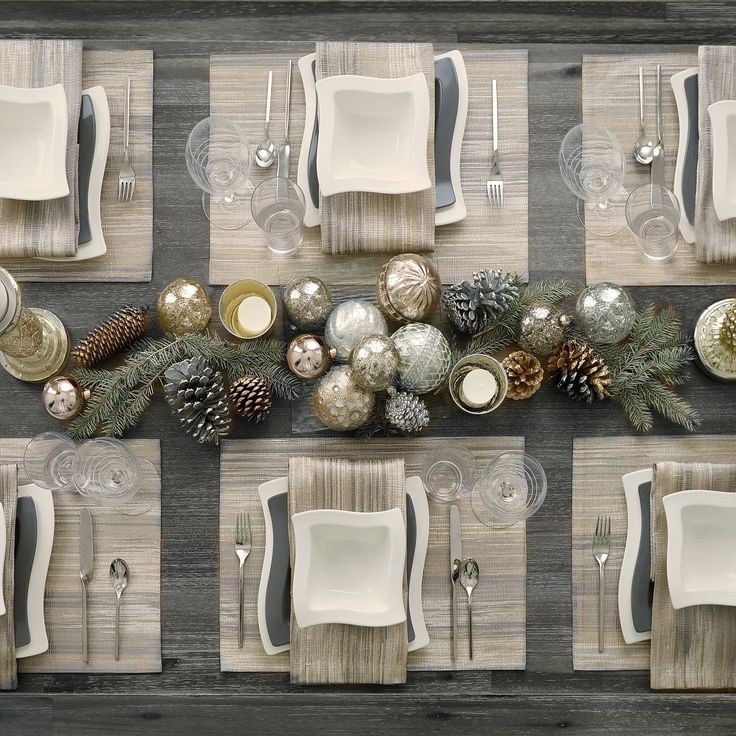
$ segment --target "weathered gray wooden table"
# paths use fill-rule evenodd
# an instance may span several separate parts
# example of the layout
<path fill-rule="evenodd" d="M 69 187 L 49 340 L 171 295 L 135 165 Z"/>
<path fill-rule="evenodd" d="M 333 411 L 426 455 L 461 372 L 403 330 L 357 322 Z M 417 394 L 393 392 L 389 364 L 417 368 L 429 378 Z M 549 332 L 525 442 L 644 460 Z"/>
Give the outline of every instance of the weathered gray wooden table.
<path fill-rule="evenodd" d="M 449 423 L 431 425 L 435 434 L 525 434 L 529 451 L 543 462 L 549 477 L 549 497 L 528 530 L 528 667 L 524 673 L 413 673 L 405 687 L 390 689 L 292 689 L 282 676 L 219 673 L 217 589 L 218 450 L 193 445 L 159 399 L 132 437 L 161 437 L 164 474 L 162 548 L 163 674 L 148 676 L 21 676 L 20 694 L 0 694 L 0 734 L 55 734 L 248 732 L 253 734 L 318 733 L 533 734 L 570 728 L 574 733 L 726 734 L 736 731 L 736 696 L 725 694 L 651 694 L 646 673 L 573 673 L 571 647 L 570 503 L 572 438 L 577 435 L 629 433 L 629 427 L 613 403 L 583 408 L 546 389 L 534 399 L 475 422 L 458 413 Z M 154 282 L 140 285 L 26 284 L 26 300 L 57 311 L 76 338 L 123 302 L 153 304 L 162 285 L 181 275 L 207 280 L 208 228 L 184 163 L 184 141 L 193 124 L 208 114 L 208 55 L 213 52 L 254 50 L 287 41 L 309 42 L 319 38 L 418 39 L 439 42 L 481 42 L 530 48 L 530 277 L 566 277 L 579 287 L 584 282 L 582 232 L 557 170 L 558 141 L 580 118 L 580 62 L 583 51 L 622 50 L 622 44 L 676 45 L 736 41 L 736 3 L 382 2 L 157 3 L 150 2 L 3 2 L 0 6 L 0 36 L 83 37 L 91 47 L 152 47 L 155 53 L 154 143 Z M 28 436 L 53 427 L 39 400 L 39 387 L 22 384 L 0 374 L 0 432 L 5 436 Z M 735 387 L 714 384 L 697 373 L 685 393 L 703 412 L 702 434 L 736 431 Z M 637 299 L 669 300 L 681 307 L 688 327 L 705 305 L 734 293 L 732 287 L 634 289 Z M 238 436 L 278 436 L 291 424 L 289 406 L 281 405 L 264 425 L 239 424 Z M 658 433 L 678 431 L 661 423 Z"/>

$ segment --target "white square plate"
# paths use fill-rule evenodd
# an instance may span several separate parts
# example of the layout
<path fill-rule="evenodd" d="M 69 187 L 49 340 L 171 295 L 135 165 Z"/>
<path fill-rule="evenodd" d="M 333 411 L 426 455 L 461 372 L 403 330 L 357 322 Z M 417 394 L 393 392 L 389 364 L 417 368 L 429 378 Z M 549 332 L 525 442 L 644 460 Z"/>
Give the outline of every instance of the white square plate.
<path fill-rule="evenodd" d="M 664 496 L 663 501 L 667 522 L 667 574 L 672 604 L 675 609 L 696 605 L 719 605 L 736 606 L 736 493 L 701 490 L 687 490 Z"/>
<path fill-rule="evenodd" d="M 401 194 L 421 191 L 431 187 L 427 156 L 430 105 L 429 92 L 425 75 L 419 74 L 401 78 L 379 78 L 350 75 L 334 76 L 319 80 L 316 84 L 320 132 L 317 154 L 317 170 L 322 194 L 326 196 L 347 192 L 370 192 L 390 194 Z"/>
<path fill-rule="evenodd" d="M 64 197 L 70 193 L 66 175 L 66 158 L 68 125 L 66 96 L 63 86 L 59 84 L 42 88 L 20 88 L 0 86 L 0 198 L 37 201 Z"/>
<path fill-rule="evenodd" d="M 367 513 L 332 510 L 316 510 L 292 515 L 295 550 L 295 561 L 293 581 L 293 605 L 297 624 L 303 628 L 317 624 L 338 623 L 370 627 L 381 627 L 400 623 L 406 619 L 403 598 L 403 586 L 406 545 L 406 533 L 401 511 L 397 508 L 381 512 Z"/>

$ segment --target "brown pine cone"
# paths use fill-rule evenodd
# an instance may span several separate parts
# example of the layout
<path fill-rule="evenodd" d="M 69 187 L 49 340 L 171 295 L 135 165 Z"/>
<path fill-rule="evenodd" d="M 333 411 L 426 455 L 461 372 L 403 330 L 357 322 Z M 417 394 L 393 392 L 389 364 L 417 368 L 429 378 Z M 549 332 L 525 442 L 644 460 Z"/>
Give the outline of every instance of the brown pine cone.
<path fill-rule="evenodd" d="M 263 378 L 255 376 L 244 376 L 233 382 L 230 388 L 230 396 L 233 407 L 236 413 L 249 419 L 254 419 L 258 422 L 262 421 L 269 413 L 272 403 L 271 391 L 268 382 Z"/>
<path fill-rule="evenodd" d="M 507 397 L 516 400 L 522 400 L 530 397 L 540 389 L 544 374 L 544 371 L 538 359 L 529 353 L 521 350 L 512 353 L 502 362 L 508 378 Z"/>
<path fill-rule="evenodd" d="M 603 358 L 585 343 L 573 339 L 567 341 L 550 356 L 547 367 L 551 378 L 558 389 L 565 391 L 571 398 L 591 403 L 596 400 L 602 400 L 608 396 L 608 388 L 612 380 L 607 366 Z"/>
<path fill-rule="evenodd" d="M 147 308 L 124 305 L 89 333 L 72 352 L 72 356 L 81 367 L 90 368 L 106 360 L 144 335 L 147 323 Z"/>

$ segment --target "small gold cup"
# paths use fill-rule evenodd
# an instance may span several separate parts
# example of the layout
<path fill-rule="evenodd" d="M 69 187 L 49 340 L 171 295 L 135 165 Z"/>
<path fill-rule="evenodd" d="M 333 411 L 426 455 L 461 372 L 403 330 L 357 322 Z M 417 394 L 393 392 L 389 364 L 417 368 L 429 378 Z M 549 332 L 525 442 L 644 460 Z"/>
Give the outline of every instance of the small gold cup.
<path fill-rule="evenodd" d="M 236 338 L 248 340 L 260 337 L 269 332 L 273 326 L 277 315 L 277 301 L 274 293 L 266 284 L 260 281 L 251 279 L 243 279 L 233 283 L 226 288 L 220 298 L 218 307 L 220 320 L 227 331 Z M 237 311 L 242 301 L 248 296 L 259 296 L 266 300 L 271 309 L 271 318 L 267 327 L 259 332 L 247 332 L 242 329 L 237 320 Z"/>

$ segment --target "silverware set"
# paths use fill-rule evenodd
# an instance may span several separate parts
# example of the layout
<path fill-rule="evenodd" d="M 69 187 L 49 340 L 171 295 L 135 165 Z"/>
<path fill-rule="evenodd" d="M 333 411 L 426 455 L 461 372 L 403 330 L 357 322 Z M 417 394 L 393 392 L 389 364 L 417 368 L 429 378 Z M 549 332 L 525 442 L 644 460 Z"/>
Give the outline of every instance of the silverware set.
<path fill-rule="evenodd" d="M 492 147 L 489 177 L 486 183 L 487 196 L 492 207 L 499 208 L 503 206 L 504 184 L 499 161 L 498 146 L 498 116 L 497 93 L 497 80 L 492 80 Z"/>
<path fill-rule="evenodd" d="M 239 591 L 238 618 L 239 622 L 238 629 L 238 644 L 239 648 L 243 648 L 244 640 L 245 627 L 244 620 L 244 595 L 245 581 L 244 574 L 245 570 L 244 565 L 246 560 L 250 554 L 252 545 L 250 519 L 249 514 L 244 512 L 239 512 L 236 517 L 235 534 L 235 550 L 239 563 Z"/>
<path fill-rule="evenodd" d="M 598 652 L 603 653 L 605 646 L 605 566 L 609 557 L 610 547 L 611 523 L 610 517 L 598 516 L 592 546 L 593 555 L 599 566 L 598 607 Z"/>
<path fill-rule="evenodd" d="M 661 65 L 657 63 L 655 88 L 656 102 L 656 138 L 652 139 L 646 134 L 645 121 L 645 107 L 644 74 L 643 68 L 639 66 L 639 100 L 640 116 L 639 135 L 633 146 L 635 160 L 640 164 L 650 166 L 651 178 L 651 183 L 664 187 L 665 153 L 662 128 L 662 102 L 661 79 Z"/>
<path fill-rule="evenodd" d="M 89 584 L 93 578 L 94 568 L 94 540 L 91 510 L 84 508 L 80 513 L 80 545 L 79 549 L 80 561 L 80 579 L 82 587 L 81 608 L 82 659 L 85 664 L 89 663 L 88 589 Z M 122 558 L 116 558 L 111 563 L 109 573 L 111 584 L 116 594 L 114 656 L 115 661 L 119 661 L 120 655 L 120 608 L 123 591 L 127 588 L 130 576 L 128 564 Z"/>
<path fill-rule="evenodd" d="M 291 150 L 289 136 L 291 90 L 292 80 L 292 61 L 290 60 L 287 67 L 286 90 L 286 96 L 284 112 L 284 141 L 277 149 L 270 137 L 271 103 L 272 97 L 273 71 L 269 71 L 263 138 L 256 147 L 255 154 L 255 160 L 257 165 L 262 168 L 268 168 L 276 161 L 277 167 L 276 176 L 289 179 L 289 170 Z"/>
<path fill-rule="evenodd" d="M 124 109 L 123 153 L 123 160 L 118 179 L 118 201 L 122 203 L 130 203 L 133 198 L 136 181 L 136 177 L 135 172 L 129 161 L 130 106 L 131 78 L 127 77 Z"/>
<path fill-rule="evenodd" d="M 455 505 L 451 505 L 449 509 L 450 543 L 450 572 L 451 594 L 451 616 L 452 638 L 451 654 L 453 662 L 457 660 L 458 642 L 457 597 L 457 586 L 459 585 L 465 590 L 467 598 L 469 659 L 473 660 L 473 636 L 472 597 L 473 591 L 478 583 L 480 571 L 477 562 L 471 558 L 463 558 L 462 553 L 461 521 L 459 508 Z"/>

